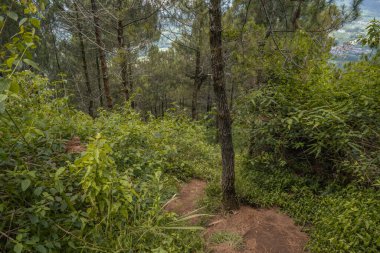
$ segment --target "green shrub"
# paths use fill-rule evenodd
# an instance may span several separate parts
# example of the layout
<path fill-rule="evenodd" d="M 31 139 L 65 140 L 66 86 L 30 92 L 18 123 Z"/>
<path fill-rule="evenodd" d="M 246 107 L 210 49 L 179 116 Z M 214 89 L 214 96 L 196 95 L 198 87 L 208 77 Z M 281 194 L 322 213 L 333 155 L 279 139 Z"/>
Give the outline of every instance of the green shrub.
<path fill-rule="evenodd" d="M 250 151 L 253 162 L 260 166 L 289 166 L 299 173 L 319 174 L 319 176 L 327 178 L 336 178 L 345 182 L 359 181 L 366 184 L 372 184 L 379 178 L 380 172 L 379 166 L 380 142 L 380 113 L 379 106 L 380 102 L 379 67 L 366 62 L 360 62 L 349 67 L 342 72 L 338 72 L 339 77 L 335 77 L 332 72 L 327 70 L 323 73 L 317 73 L 318 80 L 313 76 L 303 83 L 290 83 L 277 86 L 271 85 L 253 92 L 247 99 L 250 105 L 240 117 L 247 117 L 251 119 L 245 127 L 250 127 L 251 131 Z"/>
<path fill-rule="evenodd" d="M 321 182 L 316 179 L 299 176 L 288 170 L 282 169 L 255 169 L 249 165 L 244 169 L 237 174 L 237 191 L 240 198 L 249 204 L 261 207 L 268 207 L 277 206 L 294 218 L 310 235 L 310 241 L 307 247 L 312 252 L 378 252 L 380 248 L 379 236 L 380 232 L 380 216 L 379 212 L 380 206 L 380 195 L 378 191 L 373 189 L 364 189 L 353 185 L 343 187 L 333 182 Z"/>
<path fill-rule="evenodd" d="M 348 66 L 343 70 L 336 70 L 323 66 L 311 70 L 301 83 L 295 79 L 288 83 L 276 85 L 272 84 L 254 91 L 245 98 L 239 111 L 237 128 L 250 128 L 249 153 L 244 165 L 237 175 L 237 191 L 240 198 L 252 205 L 264 207 L 278 206 L 296 220 L 310 235 L 309 249 L 313 252 L 380 252 L 380 212 L 380 197 L 378 189 L 380 177 L 380 109 L 380 75 L 379 66 L 374 62 L 362 61 Z"/>
<path fill-rule="evenodd" d="M 20 83 L 21 91 L 16 95 L 9 94 L 5 104 L 7 111 L 0 114 L 0 133 L 2 137 L 0 144 L 0 170 L 1 198 L 0 211 L 1 251 L 28 252 L 121 252 L 194 252 L 202 249 L 202 241 L 198 232 L 199 227 L 188 227 L 175 215 L 164 211 L 163 206 L 176 190 L 174 182 L 187 178 L 194 174 L 203 177 L 210 176 L 215 169 L 214 164 L 220 158 L 215 148 L 206 142 L 206 129 L 181 117 L 141 120 L 140 115 L 126 107 L 116 109 L 112 112 L 102 111 L 97 119 L 93 119 L 87 115 L 68 106 L 67 97 L 59 98 L 55 86 L 45 79 L 28 72 L 22 72 L 12 76 L 12 81 Z M 80 136 L 86 151 L 81 154 L 66 154 L 65 143 L 74 136 Z"/>
<path fill-rule="evenodd" d="M 313 239 L 310 244 L 310 249 L 314 252 L 371 252 L 375 253 L 380 251 L 380 215 L 378 210 L 380 210 L 379 192 L 368 189 L 359 189 L 353 186 L 341 191 L 323 197 L 320 202 L 321 206 L 315 214 L 313 231 L 311 235 Z"/>

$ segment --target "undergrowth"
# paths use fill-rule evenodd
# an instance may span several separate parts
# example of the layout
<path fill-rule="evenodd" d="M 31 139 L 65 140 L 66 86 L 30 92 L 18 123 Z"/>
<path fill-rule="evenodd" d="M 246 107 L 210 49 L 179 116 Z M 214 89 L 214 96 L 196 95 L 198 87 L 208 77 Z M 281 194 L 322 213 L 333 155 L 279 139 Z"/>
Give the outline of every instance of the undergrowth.
<path fill-rule="evenodd" d="M 240 120 L 237 129 L 250 129 L 249 146 L 246 159 L 238 171 L 236 186 L 239 196 L 242 200 L 254 206 L 263 207 L 277 206 L 294 218 L 310 234 L 310 241 L 307 247 L 312 252 L 360 252 L 367 253 L 380 251 L 380 205 L 379 180 L 380 172 L 379 165 L 380 143 L 379 134 L 380 126 L 379 93 L 379 66 L 377 62 L 363 61 L 348 66 L 343 70 L 335 70 L 322 65 L 319 69 L 310 69 L 310 75 L 300 82 L 295 81 L 276 85 L 269 85 L 253 92 L 247 96 L 239 115 Z"/>
<path fill-rule="evenodd" d="M 307 247 L 313 252 L 378 252 L 380 248 L 380 218 L 378 210 L 380 210 L 380 194 L 376 189 L 364 188 L 353 184 L 343 187 L 335 182 L 321 182 L 314 178 L 302 177 L 289 170 L 277 169 L 259 169 L 248 166 L 239 172 L 237 178 L 237 190 L 240 198 L 246 203 L 259 207 L 270 207 L 277 206 L 296 220 L 310 236 L 310 241 Z"/>
<path fill-rule="evenodd" d="M 220 159 L 215 147 L 207 143 L 206 128 L 184 117 L 171 115 L 161 119 L 151 117 L 143 121 L 139 114 L 127 107 L 115 108 L 112 112 L 100 111 L 99 117 L 95 119 L 70 107 L 67 97 L 61 97 L 55 83 L 49 83 L 46 79 L 28 72 L 21 72 L 14 75 L 11 80 L 19 85 L 20 89 L 17 95 L 9 93 L 4 105 L 5 110 L 0 113 L 0 183 L 1 187 L 0 192 L 0 251 L 5 252 L 185 252 L 203 251 L 203 244 L 198 231 L 200 227 L 187 225 L 177 215 L 163 211 L 164 204 L 175 194 L 177 182 L 194 176 L 207 178 L 214 174 L 216 160 Z M 65 144 L 74 136 L 80 137 L 86 150 L 80 154 L 66 153 Z"/>

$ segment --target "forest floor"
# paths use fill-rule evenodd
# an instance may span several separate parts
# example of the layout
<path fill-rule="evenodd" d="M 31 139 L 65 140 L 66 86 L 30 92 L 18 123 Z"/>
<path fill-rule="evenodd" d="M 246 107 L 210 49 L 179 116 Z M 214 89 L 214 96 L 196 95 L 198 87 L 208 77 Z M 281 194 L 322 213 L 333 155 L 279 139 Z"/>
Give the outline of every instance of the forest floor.
<path fill-rule="evenodd" d="M 250 252 L 261 253 L 302 253 L 309 237 L 302 231 L 300 227 L 296 226 L 291 218 L 275 209 L 257 209 L 247 206 L 241 206 L 240 209 L 230 214 L 217 214 L 207 221 L 203 234 L 206 244 L 206 252 L 231 253 L 246 253 Z M 177 198 L 172 201 L 166 206 L 166 210 L 175 212 L 180 215 L 185 215 L 193 212 L 199 207 L 198 202 L 204 195 L 205 189 L 207 185 L 205 181 L 194 179 L 182 186 Z M 199 217 L 190 221 L 191 224 L 199 223 Z"/>

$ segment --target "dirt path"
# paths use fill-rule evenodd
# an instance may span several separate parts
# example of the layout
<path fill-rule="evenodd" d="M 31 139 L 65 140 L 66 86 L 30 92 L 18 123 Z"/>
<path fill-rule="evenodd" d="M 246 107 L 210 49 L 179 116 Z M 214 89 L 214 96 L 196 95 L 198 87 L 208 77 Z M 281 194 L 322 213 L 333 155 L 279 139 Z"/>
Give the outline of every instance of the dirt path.
<path fill-rule="evenodd" d="M 180 215 L 184 215 L 193 211 L 198 208 L 197 207 L 197 201 L 203 196 L 205 188 L 206 188 L 206 182 L 201 180 L 193 179 L 188 183 L 183 185 L 177 198 L 172 201 L 166 206 L 166 210 L 173 212 L 174 212 Z"/>
<path fill-rule="evenodd" d="M 294 223 L 292 219 L 275 209 L 257 209 L 247 206 L 242 206 L 238 211 L 228 215 L 217 215 L 209 222 L 204 232 L 204 237 L 206 241 L 208 251 L 218 253 L 247 253 L 251 252 L 256 253 L 302 253 L 308 238 L 306 234 L 297 226 Z M 167 210 L 175 212 L 181 215 L 191 212 L 197 208 L 197 201 L 203 196 L 206 185 L 205 181 L 197 180 L 193 180 L 183 186 L 178 197 L 167 206 Z"/>

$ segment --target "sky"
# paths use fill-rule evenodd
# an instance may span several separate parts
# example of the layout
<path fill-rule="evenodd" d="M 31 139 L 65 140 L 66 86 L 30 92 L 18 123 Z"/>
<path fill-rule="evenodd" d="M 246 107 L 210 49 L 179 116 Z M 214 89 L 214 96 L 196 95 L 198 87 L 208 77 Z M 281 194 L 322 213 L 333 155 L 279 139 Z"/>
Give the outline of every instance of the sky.
<path fill-rule="evenodd" d="M 380 0 L 364 0 L 361 6 L 361 16 L 359 19 L 344 26 L 339 30 L 333 33 L 332 35 L 336 40 L 337 46 L 333 48 L 332 53 L 338 56 L 338 61 L 346 61 L 357 60 L 362 53 L 368 53 L 369 49 L 364 49 L 358 45 L 355 45 L 355 41 L 359 35 L 365 33 L 365 29 L 371 19 L 375 18 L 380 20 Z M 338 0 L 337 2 L 338 4 L 349 3 L 351 0 Z"/>
<path fill-rule="evenodd" d="M 334 33 L 334 37 L 335 37 L 340 41 L 345 42 L 356 39 L 358 35 L 364 32 L 368 22 L 374 18 L 380 19 L 380 0 L 364 0 L 361 6 L 361 17 L 357 20 L 346 25 L 341 29 Z M 336 3 L 343 3 L 349 0 L 341 0 Z"/>

